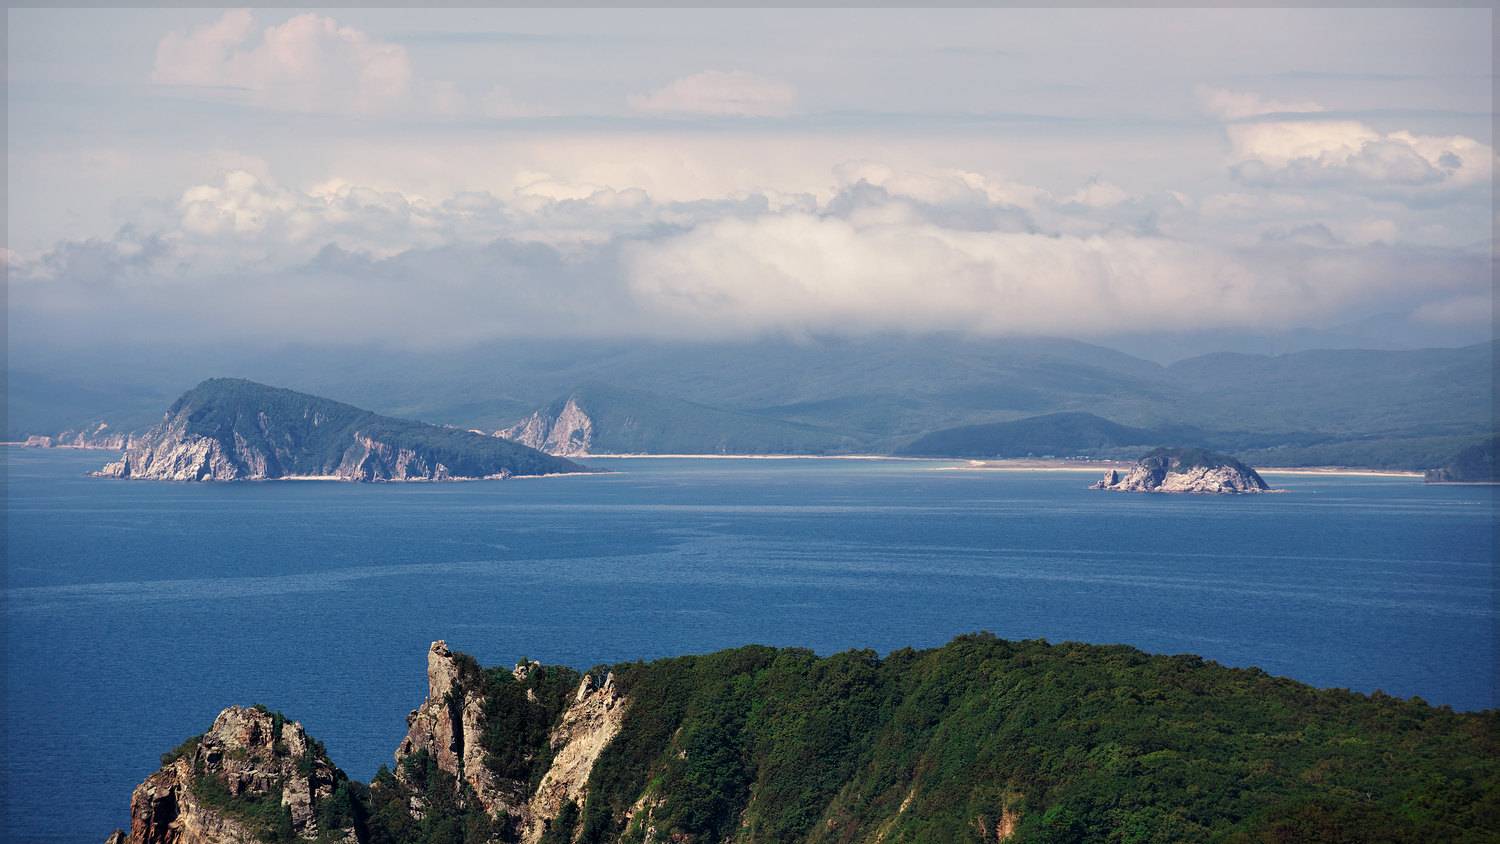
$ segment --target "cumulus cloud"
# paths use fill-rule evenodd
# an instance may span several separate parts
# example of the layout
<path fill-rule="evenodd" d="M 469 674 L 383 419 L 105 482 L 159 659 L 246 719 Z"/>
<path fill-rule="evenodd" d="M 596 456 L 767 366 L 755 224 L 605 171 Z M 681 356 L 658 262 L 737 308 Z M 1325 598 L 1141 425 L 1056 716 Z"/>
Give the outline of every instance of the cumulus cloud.
<path fill-rule="evenodd" d="M 1326 317 L 1353 303 L 1409 294 L 1409 281 L 1373 255 L 1316 252 L 1295 245 L 1248 254 L 1164 238 L 1124 234 L 1081 236 L 956 230 L 909 217 L 849 219 L 823 215 L 785 214 L 709 223 L 677 236 L 627 246 L 624 269 L 632 290 L 645 302 L 691 324 L 717 323 L 746 332 L 788 327 L 819 331 L 958 329 L 982 333 L 1052 333 L 1103 336 L 1164 324 L 1198 329 L 1285 326 Z M 1470 270 L 1463 283 L 1476 283 Z"/>
<path fill-rule="evenodd" d="M 411 65 L 406 50 L 400 45 L 383 42 L 333 19 L 309 12 L 257 31 L 253 15 L 247 9 L 228 10 L 216 21 L 190 30 L 168 33 L 158 44 L 151 78 L 154 83 L 212 90 L 221 95 L 244 99 L 257 105 L 294 110 L 371 113 L 391 110 L 407 98 L 411 85 Z"/>
<path fill-rule="evenodd" d="M 1421 135 L 1407 131 L 1383 131 L 1355 120 L 1281 119 L 1275 115 L 1290 112 L 1318 112 L 1324 110 L 1315 103 L 1286 103 L 1262 99 L 1258 95 L 1211 90 L 1210 111 L 1229 121 L 1224 128 L 1230 142 L 1230 172 L 1243 183 L 1266 186 L 1315 187 L 1329 186 L 1378 191 L 1440 191 L 1488 185 L 1494 158 L 1494 149 L 1469 137 Z"/>
<path fill-rule="evenodd" d="M 795 89 L 786 84 L 742 71 L 707 70 L 678 79 L 653 92 L 631 96 L 628 103 L 636 110 L 646 113 L 747 117 L 781 116 L 790 113 L 796 99 Z"/>
<path fill-rule="evenodd" d="M 1278 329 L 1338 318 L 1346 309 L 1385 306 L 1398 310 L 1475 294 L 1488 280 L 1485 261 L 1448 251 L 1393 248 L 1391 221 L 1371 217 L 1341 227 L 1291 222 L 1242 246 L 1168 236 L 1150 225 L 1125 225 L 1128 216 L 1196 213 L 1173 195 L 1122 198 L 1099 180 L 1063 196 L 963 170 L 906 171 L 868 160 L 836 167 L 834 192 L 826 199 L 755 194 L 662 203 L 640 188 L 616 188 L 535 172 L 522 175 L 513 194 L 470 192 L 432 199 L 332 179 L 300 190 L 243 170 L 181 192 L 156 231 L 125 230 L 114 239 L 61 244 L 43 255 L 11 262 L 12 302 L 18 314 L 66 314 L 75 326 L 94 318 L 105 332 L 163 324 L 241 335 L 359 340 L 374 335 L 411 343 L 517 335 L 631 335 L 715 337 L 776 332 L 854 333 L 883 330 L 1050 334 L 1103 338 L 1163 324 L 1200 329 Z M 1226 194 L 1203 206 L 1219 214 L 1262 213 L 1250 194 Z"/>

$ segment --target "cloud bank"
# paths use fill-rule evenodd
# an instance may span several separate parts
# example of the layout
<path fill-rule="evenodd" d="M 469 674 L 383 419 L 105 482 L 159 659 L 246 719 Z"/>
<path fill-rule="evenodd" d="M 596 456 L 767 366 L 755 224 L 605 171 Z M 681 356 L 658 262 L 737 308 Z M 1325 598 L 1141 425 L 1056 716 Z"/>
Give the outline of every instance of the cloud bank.
<path fill-rule="evenodd" d="M 411 88 L 412 69 L 407 52 L 401 45 L 382 42 L 357 29 L 313 13 L 301 14 L 257 32 L 253 15 L 248 9 L 227 10 L 219 20 L 187 31 L 170 32 L 159 42 L 150 79 L 157 84 L 205 89 L 265 107 L 303 111 L 378 113 L 393 109 L 405 101 Z"/>
<path fill-rule="evenodd" d="M 590 189 L 540 179 L 505 197 L 473 192 L 432 200 L 332 181 L 301 192 L 240 170 L 184 191 L 156 231 L 126 230 L 113 239 L 62 244 L 41 256 L 12 264 L 12 304 L 24 313 L 94 331 L 158 330 L 163 321 L 180 333 L 349 342 L 383 339 L 418 344 L 516 336 L 657 336 L 708 338 L 767 334 L 959 331 L 981 334 L 1051 334 L 1099 338 L 1158 330 L 1277 330 L 1344 318 L 1350 312 L 1395 309 L 1439 322 L 1487 289 L 1488 260 L 1442 250 L 1347 243 L 1325 227 L 1296 228 L 1246 244 L 1196 242 L 1163 233 L 1157 225 L 1120 223 L 1122 213 L 1192 213 L 1175 198 L 1136 197 L 1108 183 L 1092 182 L 1064 196 L 967 171 L 903 172 L 866 160 L 840 166 L 830 198 L 793 201 L 758 194 L 692 202 L 658 202 L 643 190 Z"/>

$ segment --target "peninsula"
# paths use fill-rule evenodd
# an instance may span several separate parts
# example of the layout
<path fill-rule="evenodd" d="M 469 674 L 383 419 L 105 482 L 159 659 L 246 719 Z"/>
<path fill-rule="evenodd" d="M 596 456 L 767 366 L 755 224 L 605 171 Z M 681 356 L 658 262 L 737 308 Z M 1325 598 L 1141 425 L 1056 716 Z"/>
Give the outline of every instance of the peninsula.
<path fill-rule="evenodd" d="M 239 379 L 215 378 L 203 382 L 180 397 L 165 413 L 161 422 L 128 443 L 122 457 L 94 474 L 102 477 L 192 481 L 220 481 L 316 478 L 349 481 L 438 481 L 568 473 L 588 471 L 576 463 L 516 443 L 464 430 L 392 418 L 328 399 Z"/>
<path fill-rule="evenodd" d="M 130 826 L 111 835 L 109 844 L 275 844 L 299 841 L 422 844 L 616 842 L 812 842 L 1305 841 L 1476 842 L 1493 840 L 1493 796 L 1500 787 L 1500 731 L 1496 712 L 1460 713 L 1412 699 L 1316 689 L 1254 669 L 1230 669 L 1194 656 L 1155 656 L 1127 647 L 1007 640 L 973 633 L 931 650 L 850 651 L 822 658 L 804 649 L 751 646 L 711 654 L 598 667 L 586 672 L 524 660 L 513 668 L 488 668 L 436 641 L 427 652 L 427 698 L 408 715 L 391 764 L 365 785 L 349 779 L 299 724 L 263 707 L 224 709 L 209 730 L 171 751 L 130 798 Z"/>

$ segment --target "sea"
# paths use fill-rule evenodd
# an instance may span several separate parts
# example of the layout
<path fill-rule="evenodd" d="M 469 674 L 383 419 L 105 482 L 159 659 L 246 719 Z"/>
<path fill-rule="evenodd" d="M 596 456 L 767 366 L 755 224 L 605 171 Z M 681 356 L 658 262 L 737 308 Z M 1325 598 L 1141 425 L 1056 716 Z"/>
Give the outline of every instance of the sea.
<path fill-rule="evenodd" d="M 488 664 L 510 665 L 522 657 L 577 667 L 708 651 L 751 643 L 836 651 L 937 646 L 964 632 L 987 630 L 1005 638 L 1128 644 L 1157 653 L 1195 653 L 1231 666 L 1255 666 L 1318 686 L 1409 696 L 1467 711 L 1496 706 L 1495 503 L 1492 487 L 1426 485 L 1411 477 L 1269 474 L 1283 493 L 1229 498 L 1090 492 L 1091 475 L 1066 471 L 995 471 L 942 461 L 819 459 L 596 459 L 596 475 L 441 484 L 248 483 L 190 484 L 88 478 L 110 455 L 104 452 L 8 448 L 2 458 L 6 507 L 4 594 L 3 835 L 5 842 L 97 842 L 128 821 L 130 790 L 156 768 L 159 755 L 208 727 L 223 706 L 261 703 L 301 721 L 350 775 L 366 780 L 391 760 L 409 713 L 425 696 L 425 651 L 438 638 Z"/>

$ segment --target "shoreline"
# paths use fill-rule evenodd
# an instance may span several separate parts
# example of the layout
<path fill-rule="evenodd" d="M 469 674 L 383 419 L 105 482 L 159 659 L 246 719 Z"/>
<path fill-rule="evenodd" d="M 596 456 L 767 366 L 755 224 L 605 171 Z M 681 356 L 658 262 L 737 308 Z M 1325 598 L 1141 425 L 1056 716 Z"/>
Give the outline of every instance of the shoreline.
<path fill-rule="evenodd" d="M 1135 465 L 1132 461 L 1042 460 L 1024 459 L 1002 459 L 998 460 L 969 460 L 966 466 L 938 467 L 945 471 L 1056 471 L 1091 472 L 1111 469 L 1126 470 Z M 1273 467 L 1256 467 L 1255 471 L 1261 475 L 1330 476 L 1395 477 L 1420 479 L 1424 477 L 1423 472 L 1411 470 L 1368 469 L 1364 468 L 1332 466 L 1298 467 Z"/>
<path fill-rule="evenodd" d="M 802 454 L 642 453 L 611 453 L 603 454 L 560 455 L 573 460 L 652 459 L 657 460 L 687 459 L 708 460 L 810 460 L 895 461 L 919 463 L 965 463 L 961 465 L 932 467 L 936 471 L 1022 471 L 1095 472 L 1110 469 L 1127 469 L 1135 464 L 1131 461 L 1016 458 L 998 459 L 977 459 L 869 454 L 840 454 L 834 455 Z M 1283 467 L 1256 468 L 1257 473 L 1299 476 L 1424 478 L 1422 471 L 1333 466 Z M 59 445 L 45 447 L 29 446 L 22 442 L 0 442 L 0 445 L 38 450 L 116 451 L 114 449 L 91 446 Z M 268 480 L 307 481 L 338 480 L 337 476 L 287 476 Z M 511 478 L 557 477 L 581 474 L 611 474 L 615 472 L 573 472 L 538 475 L 516 475 Z M 486 480 L 486 478 L 453 478 L 452 480 Z"/>

